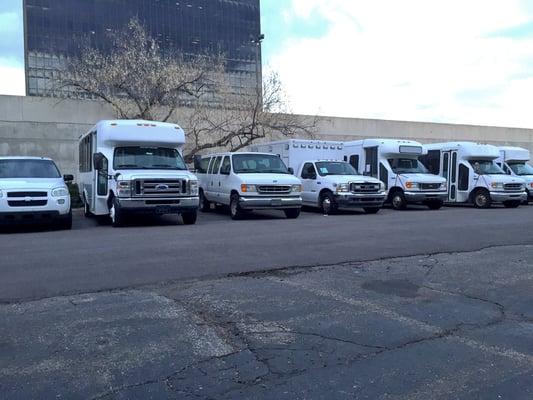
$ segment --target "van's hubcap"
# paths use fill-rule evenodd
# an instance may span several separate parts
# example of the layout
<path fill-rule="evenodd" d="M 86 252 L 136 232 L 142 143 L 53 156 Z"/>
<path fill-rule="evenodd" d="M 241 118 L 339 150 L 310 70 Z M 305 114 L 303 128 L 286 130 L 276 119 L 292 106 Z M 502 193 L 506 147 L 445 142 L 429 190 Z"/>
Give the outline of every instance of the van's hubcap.
<path fill-rule="evenodd" d="M 486 206 L 488 200 L 485 194 L 481 193 L 476 196 L 476 202 L 479 207 L 483 207 Z"/>
<path fill-rule="evenodd" d="M 331 202 L 329 198 L 327 197 L 325 197 L 322 202 L 322 208 L 324 213 L 327 214 L 330 212 L 331 208 Z"/>
<path fill-rule="evenodd" d="M 237 201 L 233 200 L 231 203 L 230 210 L 231 208 L 231 213 L 232 215 L 236 215 L 237 213 Z"/>
<path fill-rule="evenodd" d="M 397 195 L 393 197 L 393 205 L 395 208 L 399 208 L 403 205 L 403 201 L 401 197 L 398 195 Z"/>

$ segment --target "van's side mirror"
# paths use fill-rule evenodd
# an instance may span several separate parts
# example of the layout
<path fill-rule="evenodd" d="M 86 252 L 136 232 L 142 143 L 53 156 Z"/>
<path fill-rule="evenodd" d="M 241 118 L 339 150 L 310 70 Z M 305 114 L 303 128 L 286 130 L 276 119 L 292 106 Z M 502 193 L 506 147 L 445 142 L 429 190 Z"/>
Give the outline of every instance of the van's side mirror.
<path fill-rule="evenodd" d="M 201 169 L 201 162 L 202 156 L 198 155 L 194 155 L 193 159 L 194 167 L 194 168 L 196 171 L 200 171 Z"/>
<path fill-rule="evenodd" d="M 288 170 L 289 174 L 294 175 L 294 169 L 291 167 L 289 167 Z"/>
<path fill-rule="evenodd" d="M 74 179 L 73 175 L 69 174 L 67 174 L 63 176 L 64 181 L 68 183 L 72 182 Z"/>
<path fill-rule="evenodd" d="M 93 156 L 93 161 L 94 169 L 98 171 L 102 170 L 103 168 L 104 155 L 101 153 L 95 153 Z"/>

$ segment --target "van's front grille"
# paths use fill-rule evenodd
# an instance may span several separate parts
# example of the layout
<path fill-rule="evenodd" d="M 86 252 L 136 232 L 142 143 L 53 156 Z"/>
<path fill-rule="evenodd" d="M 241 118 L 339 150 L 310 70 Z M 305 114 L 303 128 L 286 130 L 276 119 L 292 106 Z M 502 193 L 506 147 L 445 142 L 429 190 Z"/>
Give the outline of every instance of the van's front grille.
<path fill-rule="evenodd" d="M 188 194 L 187 180 L 183 179 L 152 179 L 148 180 L 135 180 L 133 184 L 134 192 L 134 197 L 172 197 L 183 196 Z"/>
<path fill-rule="evenodd" d="M 504 185 L 504 189 L 507 191 L 522 191 L 523 189 L 523 185 L 519 183 L 510 183 Z"/>
<path fill-rule="evenodd" d="M 370 183 L 367 182 L 363 183 L 351 183 L 350 186 L 350 191 L 353 193 L 376 193 L 380 191 L 380 184 L 376 183 Z"/>
<path fill-rule="evenodd" d="M 440 188 L 441 184 L 439 183 L 421 183 L 420 185 L 420 189 L 423 190 L 437 190 Z"/>
<path fill-rule="evenodd" d="M 259 193 L 264 194 L 283 194 L 290 193 L 291 191 L 291 186 L 279 185 L 261 185 L 257 187 Z"/>
<path fill-rule="evenodd" d="M 8 192 L 7 195 L 8 198 L 17 198 L 24 197 L 22 198 L 29 197 L 47 197 L 47 192 L 37 191 L 20 191 L 18 192 Z"/>
<path fill-rule="evenodd" d="M 31 200 L 27 201 L 23 200 L 9 200 L 7 204 L 11 207 L 29 207 L 42 206 L 46 206 L 47 204 L 47 200 Z"/>

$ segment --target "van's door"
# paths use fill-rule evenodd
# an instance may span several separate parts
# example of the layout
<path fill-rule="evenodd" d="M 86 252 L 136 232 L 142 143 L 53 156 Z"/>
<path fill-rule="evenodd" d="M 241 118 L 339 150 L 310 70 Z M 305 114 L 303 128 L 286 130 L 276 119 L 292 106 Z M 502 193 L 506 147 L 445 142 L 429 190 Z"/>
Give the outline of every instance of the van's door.
<path fill-rule="evenodd" d="M 365 148 L 365 166 L 364 175 L 371 176 L 378 179 L 378 147 L 373 147 Z"/>
<path fill-rule="evenodd" d="M 319 193 L 317 181 L 318 177 L 314 164 L 310 162 L 304 164 L 300 177 L 302 182 L 303 190 L 302 195 L 302 199 L 305 204 L 314 205 L 318 205 L 318 193 Z"/>
<path fill-rule="evenodd" d="M 218 187 L 217 191 L 218 193 L 217 197 L 219 202 L 226 205 L 230 205 L 231 183 L 230 184 L 231 176 L 231 161 L 230 156 L 224 156 L 220 169 L 218 176 Z"/>
<path fill-rule="evenodd" d="M 448 190 L 448 202 L 457 202 L 457 170 L 458 166 L 457 159 L 457 151 L 446 151 L 442 153 L 441 162 L 441 176 L 447 180 Z"/>

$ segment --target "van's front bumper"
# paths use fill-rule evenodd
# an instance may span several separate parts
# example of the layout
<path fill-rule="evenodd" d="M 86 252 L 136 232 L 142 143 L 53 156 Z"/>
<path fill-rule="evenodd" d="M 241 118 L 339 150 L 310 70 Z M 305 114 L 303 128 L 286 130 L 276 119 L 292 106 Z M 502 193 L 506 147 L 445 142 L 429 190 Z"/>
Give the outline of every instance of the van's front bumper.
<path fill-rule="evenodd" d="M 32 224 L 45 223 L 59 221 L 68 217 L 70 214 L 62 214 L 58 211 L 34 211 L 14 212 L 8 211 L 10 212 L 0 212 L 0 225 L 21 224 Z"/>
<path fill-rule="evenodd" d="M 119 203 L 123 211 L 127 212 L 136 213 L 159 214 L 176 214 L 184 212 L 193 211 L 199 209 L 199 197 L 195 196 L 190 197 L 170 198 L 118 198 Z"/>
<path fill-rule="evenodd" d="M 243 209 L 247 210 L 268 209 L 279 209 L 302 208 L 302 198 L 299 196 L 275 197 L 262 197 L 256 196 L 254 197 L 240 197 L 239 206 Z"/>
<path fill-rule="evenodd" d="M 495 202 L 517 201 L 521 201 L 523 202 L 527 200 L 528 196 L 526 192 L 499 192 L 492 191 L 490 194 L 491 200 Z"/>
<path fill-rule="evenodd" d="M 447 201 L 448 197 L 448 193 L 445 191 L 423 192 L 424 191 L 417 192 L 419 191 L 404 191 L 405 198 L 408 203 L 418 203 L 436 201 L 443 201 L 441 202 Z"/>
<path fill-rule="evenodd" d="M 382 207 L 386 199 L 386 192 L 379 192 L 381 193 L 368 194 L 370 193 L 360 194 L 349 193 L 345 194 L 338 194 L 334 195 L 337 204 L 339 208 L 350 208 L 373 207 Z"/>

